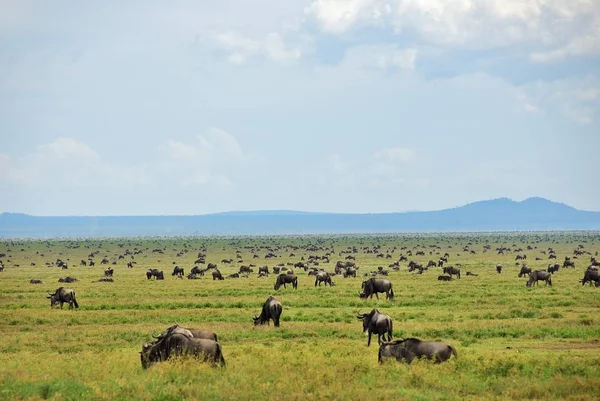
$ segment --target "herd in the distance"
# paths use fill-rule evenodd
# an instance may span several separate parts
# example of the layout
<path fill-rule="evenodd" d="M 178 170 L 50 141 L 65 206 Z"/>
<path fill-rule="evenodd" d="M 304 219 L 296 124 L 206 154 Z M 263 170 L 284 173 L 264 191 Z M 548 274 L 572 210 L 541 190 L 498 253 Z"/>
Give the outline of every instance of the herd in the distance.
<path fill-rule="evenodd" d="M 222 350 L 215 333 L 209 330 L 194 329 L 173 325 L 154 338 L 154 342 L 144 344 L 140 353 L 142 366 L 147 369 L 151 364 L 185 354 L 205 359 L 215 366 L 226 366 Z M 451 346 L 442 342 L 428 342 L 413 338 L 393 340 L 393 319 L 373 308 L 369 313 L 358 313 L 357 318 L 362 321 L 364 333 L 368 333 L 367 346 L 370 346 L 372 333 L 377 335 L 379 346 L 378 359 L 381 363 L 386 357 L 410 363 L 416 358 L 426 358 L 441 362 L 448 360 L 452 355 L 457 356 L 456 350 Z M 276 275 L 273 290 L 286 289 L 288 284 L 294 289 L 298 289 L 298 279 L 292 268 L 301 269 L 315 278 L 314 286 L 335 287 L 333 277 L 340 276 L 344 278 L 356 277 L 360 268 L 356 263 L 354 254 L 360 251 L 355 247 L 349 247 L 339 252 L 338 256 L 346 255 L 344 260 L 338 260 L 332 273 L 326 271 L 320 265 L 330 263 L 330 258 L 335 256 L 335 250 L 312 245 L 306 248 L 311 252 L 325 251 L 323 255 L 312 255 L 296 263 L 278 264 L 271 268 Z M 499 256 L 509 252 L 516 252 L 516 264 L 520 269 L 518 277 L 527 277 L 526 287 L 531 287 L 542 281 L 552 287 L 552 276 L 562 268 L 575 268 L 574 259 L 590 254 L 590 263 L 580 281 L 582 285 L 595 283 L 595 287 L 600 287 L 598 251 L 592 256 L 581 244 L 575 249 L 573 257 L 565 256 L 562 266 L 551 262 L 546 270 L 533 270 L 526 265 L 527 256 L 523 248 L 500 247 L 496 249 Z M 407 262 L 407 271 L 422 274 L 432 268 L 441 268 L 443 273 L 436 278 L 440 281 L 451 281 L 462 278 L 460 267 L 446 265 L 450 257 L 448 251 L 437 260 L 431 260 L 425 265 L 409 259 L 413 251 L 402 246 L 400 258 L 387 266 L 394 271 L 400 271 L 402 262 Z M 389 271 L 380 265 L 376 270 L 363 273 L 367 279 L 362 282 L 358 297 L 365 299 L 385 293 L 386 300 L 394 301 L 393 283 L 381 276 L 389 276 Z M 270 295 L 264 303 L 260 315 L 253 317 L 254 325 L 268 324 L 272 320 L 275 327 L 279 327 L 283 308 L 281 302 Z M 213 280 L 225 280 L 216 263 L 206 263 L 206 248 L 198 253 L 194 266 L 186 277 L 191 280 L 199 279 L 210 271 Z M 69 309 L 79 308 L 74 289 L 60 287 L 47 296 L 52 307 L 68 304 Z M 227 279 L 248 278 L 257 266 L 251 264 L 240 266 L 238 271 L 227 276 Z M 383 253 L 378 245 L 361 249 L 366 253 L 375 253 L 377 258 L 391 259 L 396 247 Z M 128 250 L 117 259 L 131 258 L 126 267 L 134 268 L 136 256 L 144 251 L 135 247 L 133 252 Z M 146 279 L 165 280 L 163 271 L 155 268 L 146 270 Z M 102 278 L 93 282 L 113 282 L 114 267 L 107 267 Z M 95 266 L 94 257 L 100 254 L 98 250 L 89 254 L 89 260 L 81 260 L 80 266 Z M 47 262 L 46 266 L 56 266 L 66 271 L 69 264 L 58 258 L 55 262 Z M 177 265 L 170 276 L 181 279 L 185 276 L 185 269 Z M 268 266 L 260 266 L 257 273 L 260 278 L 270 277 L 271 272 Z M 551 248 L 540 252 L 550 259 L 557 259 L 556 252 Z M 276 252 L 281 248 L 270 248 L 264 259 L 278 258 Z M 73 283 L 78 279 L 68 276 L 58 280 L 62 283 Z M 220 260 L 222 264 L 232 265 L 234 258 Z M 477 253 L 467 245 L 462 248 L 462 252 Z M 430 254 L 441 249 L 438 245 L 431 245 Z M 495 269 L 499 275 L 503 270 L 502 264 L 496 264 Z M 111 263 L 106 255 L 99 264 L 105 265 Z M 425 250 L 418 249 L 416 255 L 425 257 Z M 42 284 L 41 280 L 31 279 L 30 284 Z M 235 257 L 241 264 L 242 258 L 238 250 Z M 482 252 L 491 251 L 491 246 L 485 245 Z M 257 249 L 252 249 L 253 258 L 258 258 Z M 465 275 L 475 277 L 479 275 L 468 271 Z M 155 249 L 151 252 L 163 253 L 163 249 Z M 0 272 L 4 270 L 4 264 L 0 260 Z M 177 256 L 181 256 L 190 249 L 184 249 Z M 0 258 L 8 257 L 5 253 L 0 253 Z M 528 246 L 526 250 L 531 251 L 536 248 Z"/>

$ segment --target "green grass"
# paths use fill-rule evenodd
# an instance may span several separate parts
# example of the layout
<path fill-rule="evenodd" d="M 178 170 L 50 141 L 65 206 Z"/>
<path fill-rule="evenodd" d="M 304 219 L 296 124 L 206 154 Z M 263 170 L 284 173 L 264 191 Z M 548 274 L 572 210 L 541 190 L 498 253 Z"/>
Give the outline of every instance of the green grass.
<path fill-rule="evenodd" d="M 387 399 L 391 400 L 482 399 L 556 399 L 591 400 L 600 399 L 600 289 L 579 284 L 591 256 L 576 258 L 576 269 L 562 269 L 553 276 L 553 287 L 525 288 L 526 278 L 519 279 L 513 252 L 501 257 L 493 250 L 502 245 L 522 247 L 531 268 L 545 268 L 549 261 L 541 251 L 553 246 L 560 262 L 580 244 L 593 254 L 600 249 L 599 234 L 567 233 L 261 237 L 15 241 L 0 243 L 5 269 L 0 278 L 0 399 L 182 400 L 187 399 Z M 314 288 L 314 279 L 298 268 L 299 289 L 273 290 L 274 277 L 214 281 L 208 277 L 198 280 L 177 280 L 171 277 L 174 262 L 189 271 L 201 248 L 206 248 L 207 262 L 217 263 L 224 276 L 236 271 L 242 263 L 220 264 L 221 258 L 235 258 L 239 249 L 245 264 L 267 265 L 294 262 L 335 249 L 330 263 L 319 266 L 332 272 L 336 261 L 345 259 L 339 252 L 355 245 L 359 278 L 334 277 L 337 286 Z M 439 365 L 420 360 L 408 366 L 390 362 L 377 364 L 377 341 L 368 348 L 355 313 L 376 307 L 394 320 L 394 336 L 444 341 L 456 347 L 459 357 Z M 151 335 L 175 323 L 217 331 L 228 366 L 217 370 L 191 359 L 158 364 L 146 371 L 141 368 L 138 352 Z M 425 250 L 425 255 L 408 258 L 423 263 L 449 252 L 450 264 L 461 268 L 463 279 L 439 283 L 440 268 L 432 268 L 421 275 L 406 272 L 406 262 L 401 263 L 401 272 L 389 272 L 397 299 L 361 300 L 357 296 L 364 273 L 387 265 L 409 250 Z M 62 285 L 56 280 L 69 274 L 81 280 L 65 286 L 75 289 L 80 308 L 74 311 L 51 309 L 45 295 Z M 281 327 L 253 327 L 252 319 L 268 296 L 273 295 L 284 304 Z M 115 262 L 115 283 L 91 283 L 101 277 L 106 266 L 98 264 L 103 257 Z M 132 270 L 117 256 L 135 248 L 143 250 Z M 150 267 L 165 270 L 165 281 L 147 281 L 144 272 Z M 98 249 L 95 267 L 79 267 L 79 261 Z M 59 258 L 69 262 L 68 271 L 44 265 Z M 280 257 L 264 260 L 269 247 Z M 392 253 L 393 259 L 376 258 L 376 253 Z M 374 254 L 363 251 L 377 244 L 381 246 Z M 495 263 L 503 263 L 503 274 L 496 274 Z M 44 285 L 29 285 L 32 278 L 44 280 Z M 466 271 L 477 273 L 479 277 L 466 277 Z M 467 244 L 476 254 L 462 251 Z M 164 249 L 164 254 L 153 253 L 152 249 Z M 487 243 L 492 251 L 481 252 Z M 307 251 L 309 244 L 318 250 Z"/>

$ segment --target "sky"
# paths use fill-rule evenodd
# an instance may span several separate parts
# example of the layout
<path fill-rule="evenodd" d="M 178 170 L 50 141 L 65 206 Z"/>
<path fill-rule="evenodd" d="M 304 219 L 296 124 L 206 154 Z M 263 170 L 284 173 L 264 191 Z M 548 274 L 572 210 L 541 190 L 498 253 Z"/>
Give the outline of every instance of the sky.
<path fill-rule="evenodd" d="M 543 197 L 582 209 L 600 211 L 600 0 L 369 0 L 73 1 L 0 0 L 0 212 L 18 212 L 39 215 L 186 215 L 238 210 L 287 210 L 371 213 L 445 209 L 484 199 Z"/>

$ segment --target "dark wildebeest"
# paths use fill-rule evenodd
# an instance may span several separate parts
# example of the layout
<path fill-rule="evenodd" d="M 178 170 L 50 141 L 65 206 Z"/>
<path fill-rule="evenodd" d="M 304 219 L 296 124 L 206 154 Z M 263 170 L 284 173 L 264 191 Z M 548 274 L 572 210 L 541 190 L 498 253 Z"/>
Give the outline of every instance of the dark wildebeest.
<path fill-rule="evenodd" d="M 173 271 L 172 276 L 183 276 L 184 274 L 184 269 L 182 267 L 176 266 L 175 266 Z"/>
<path fill-rule="evenodd" d="M 217 269 L 217 265 L 214 263 L 208 263 L 207 268 L 208 269 Z"/>
<path fill-rule="evenodd" d="M 30 284 L 43 284 L 43 282 L 41 280 L 37 279 L 31 279 L 30 282 Z"/>
<path fill-rule="evenodd" d="M 443 273 L 448 274 L 451 276 L 456 275 L 458 278 L 459 279 L 461 278 L 460 269 L 454 268 L 453 266 L 443 267 Z"/>
<path fill-rule="evenodd" d="M 457 358 L 457 353 L 454 347 L 442 342 L 427 342 L 414 338 L 406 338 L 408 339 L 398 340 L 390 342 L 384 342 L 381 347 L 380 346 L 380 361 L 382 356 L 395 355 L 402 354 L 397 351 L 393 352 L 390 348 L 403 347 L 409 351 L 417 358 L 433 359 L 437 364 L 448 360 L 453 355 Z M 385 351 L 386 352 L 382 352 L 382 346 Z M 409 362 L 407 357 L 407 362 Z"/>
<path fill-rule="evenodd" d="M 373 309 L 369 314 L 358 314 L 356 318 L 363 321 L 363 332 L 368 334 L 368 346 L 370 346 L 372 333 L 376 333 L 378 336 L 378 343 L 381 344 L 385 339 L 385 335 L 387 332 L 388 341 L 392 341 L 392 334 L 393 328 L 392 319 L 388 316 L 380 313 L 377 309 Z"/>
<path fill-rule="evenodd" d="M 270 319 L 273 319 L 275 327 L 280 327 L 280 318 L 282 311 L 282 307 L 281 303 L 272 296 L 269 296 L 263 305 L 261 313 L 258 317 L 253 317 L 254 325 L 262 325 L 266 323 L 269 324 Z"/>
<path fill-rule="evenodd" d="M 183 334 L 175 333 L 167 333 L 167 335 L 154 343 L 145 343 L 140 354 L 142 366 L 145 370 L 153 363 L 167 360 L 172 357 L 176 357 L 188 355 L 208 361 L 214 366 L 220 365 L 225 367 L 225 361 L 222 354 L 221 346 L 216 341 L 199 338 L 190 337 Z"/>
<path fill-rule="evenodd" d="M 523 277 L 527 277 L 532 271 L 531 268 L 524 265 L 521 268 L 520 272 L 518 276 L 519 278 Z"/>
<path fill-rule="evenodd" d="M 187 278 L 192 280 L 199 279 L 200 279 L 200 276 L 196 274 L 192 273 L 189 273 L 187 276 Z"/>
<path fill-rule="evenodd" d="M 558 264 L 549 264 L 547 270 L 549 273 L 553 274 L 553 273 L 558 271 L 560 267 L 560 265 Z"/>
<path fill-rule="evenodd" d="M 244 266 L 240 266 L 238 274 L 239 273 L 252 273 L 253 271 L 253 269 L 251 267 L 243 265 Z"/>
<path fill-rule="evenodd" d="M 349 267 L 344 270 L 343 275 L 344 278 L 352 277 L 356 278 L 356 269 Z"/>
<path fill-rule="evenodd" d="M 105 269 L 104 273 L 105 277 L 112 277 L 114 272 L 114 269 L 112 268 L 109 268 Z"/>
<path fill-rule="evenodd" d="M 563 268 L 565 268 L 570 267 L 575 268 L 575 263 L 567 257 L 566 257 L 563 263 Z"/>
<path fill-rule="evenodd" d="M 496 267 L 497 273 L 499 273 L 499 275 L 502 271 L 502 266 L 501 264 L 497 264 Z"/>
<path fill-rule="evenodd" d="M 552 274 L 547 272 L 543 270 L 535 270 L 529 275 L 529 279 L 526 284 L 527 287 L 532 287 L 532 285 L 537 284 L 538 280 L 542 280 L 546 282 L 546 285 L 550 285 L 552 288 L 552 282 L 551 280 Z"/>
<path fill-rule="evenodd" d="M 281 285 L 283 285 L 285 290 L 287 284 L 291 283 L 294 289 L 297 289 L 298 285 L 298 280 L 296 275 L 287 273 L 289 274 L 280 274 L 277 278 L 276 282 L 273 289 L 277 290 L 279 289 Z"/>
<path fill-rule="evenodd" d="M 592 281 L 596 283 L 596 287 L 600 282 L 598 270 L 598 269 L 591 265 L 585 271 L 583 279 L 581 280 L 582 284 L 583 285 L 584 285 L 588 282 L 592 285 Z"/>
<path fill-rule="evenodd" d="M 191 269 L 190 273 L 196 275 L 204 276 L 205 272 L 209 269 L 207 268 L 203 269 L 199 268 L 201 267 L 195 266 Z"/>
<path fill-rule="evenodd" d="M 318 283 L 319 287 L 323 281 L 327 287 L 328 283 L 330 287 L 335 285 L 335 284 L 332 280 L 330 275 L 328 272 L 320 271 L 316 273 L 315 287 L 316 287 Z"/>
<path fill-rule="evenodd" d="M 64 278 L 59 278 L 58 282 L 65 283 L 72 283 L 78 281 L 78 279 L 71 277 L 68 276 Z"/>
<path fill-rule="evenodd" d="M 470 272 L 471 271 L 467 271 L 466 274 L 468 276 L 478 276 L 478 274 Z"/>
<path fill-rule="evenodd" d="M 227 276 L 228 279 L 239 278 L 240 276 L 240 274 L 238 273 L 232 273 L 234 274 L 229 274 L 231 275 Z"/>
<path fill-rule="evenodd" d="M 437 265 L 437 263 L 435 261 L 431 260 L 430 260 L 427 265 L 426 267 L 436 267 Z"/>
<path fill-rule="evenodd" d="M 266 274 L 267 277 L 269 274 L 269 270 L 268 266 L 260 266 L 258 271 L 260 276 L 261 272 L 262 273 Z"/>
<path fill-rule="evenodd" d="M 393 341 L 391 342 L 385 342 L 380 345 L 378 355 L 378 361 L 381 365 L 383 362 L 383 358 L 395 358 L 399 362 L 406 361 L 407 365 L 411 363 L 415 357 L 415 355 L 403 346 L 397 344 Z"/>
<path fill-rule="evenodd" d="M 159 271 L 158 269 L 149 269 L 146 273 L 147 279 L 149 280 L 153 277 L 157 280 L 163 280 L 164 278 L 164 276 L 163 271 Z"/>
<path fill-rule="evenodd" d="M 53 307 L 60 302 L 60 308 L 63 309 L 63 303 L 69 303 L 69 310 L 75 306 L 75 308 L 80 308 L 76 300 L 75 291 L 72 289 L 68 289 L 63 287 L 59 287 L 54 294 L 49 294 L 48 298 L 51 302 L 51 307 Z"/>
<path fill-rule="evenodd" d="M 92 281 L 92 283 L 105 282 L 114 282 L 114 279 L 111 277 L 104 277 L 94 281 Z"/>
<path fill-rule="evenodd" d="M 438 276 L 438 281 L 451 281 L 454 279 L 450 276 L 449 276 L 442 275 Z"/>
<path fill-rule="evenodd" d="M 216 280 L 224 280 L 224 279 L 220 271 L 215 269 L 212 273 L 213 281 Z"/>
<path fill-rule="evenodd" d="M 216 333 L 208 330 L 201 329 L 185 328 L 180 326 L 177 324 L 172 326 L 162 333 L 157 336 L 153 335 L 155 339 L 159 340 L 165 337 L 170 330 L 172 334 L 183 334 L 187 336 L 191 336 L 195 338 L 198 338 L 212 340 L 216 342 L 218 341 Z"/>
<path fill-rule="evenodd" d="M 378 300 L 378 293 L 386 293 L 386 299 L 392 300 L 394 299 L 394 295 L 392 283 L 386 279 L 371 278 L 362 283 L 362 288 L 363 292 L 359 294 L 360 298 L 371 298 L 374 294 Z"/>

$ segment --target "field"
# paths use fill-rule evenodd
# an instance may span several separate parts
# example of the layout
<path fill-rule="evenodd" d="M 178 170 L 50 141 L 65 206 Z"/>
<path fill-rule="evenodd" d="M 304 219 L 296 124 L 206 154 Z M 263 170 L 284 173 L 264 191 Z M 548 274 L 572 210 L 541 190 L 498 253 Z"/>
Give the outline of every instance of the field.
<path fill-rule="evenodd" d="M 600 248 L 599 233 L 572 233 L 396 235 L 142 239 L 138 238 L 0 242 L 4 270 L 0 275 L 0 399 L 96 399 L 100 400 L 259 399 L 433 400 L 438 399 L 549 399 L 600 400 L 600 289 L 578 283 L 591 258 Z M 211 329 L 217 333 L 228 366 L 216 369 L 193 360 L 177 360 L 142 370 L 139 355 L 143 343 L 176 322 L 186 327 Z M 411 337 L 448 342 L 458 350 L 458 357 L 438 365 L 419 360 L 408 366 L 391 361 L 378 365 L 376 336 L 370 347 L 355 314 L 377 308 L 394 320 L 394 338 Z M 353 254 L 360 269 L 356 278 L 334 277 L 335 287 L 314 287 L 314 278 L 296 267 L 300 288 L 273 290 L 276 275 L 258 279 L 257 266 L 293 263 L 331 251 L 330 262 L 318 265 L 331 273 L 337 261 Z M 462 279 L 446 282 L 436 280 L 442 268 L 431 268 L 422 274 L 408 273 L 406 261 L 387 277 L 394 285 L 395 301 L 358 298 L 363 274 L 387 266 L 411 249 L 413 256 L 407 258 L 426 264 L 449 252 L 449 265 L 461 268 Z M 526 254 L 529 267 L 545 269 L 549 262 L 546 252 L 552 246 L 561 264 L 580 244 L 587 253 L 576 258 L 576 269 L 560 269 L 553 277 L 553 286 L 525 287 L 526 278 L 518 278 L 515 254 Z M 175 279 L 171 275 L 175 263 L 189 271 L 201 250 L 206 249 L 206 262 L 217 263 L 224 276 L 237 271 L 240 265 L 256 264 L 251 277 L 213 281 L 209 275 L 199 280 Z M 80 280 L 64 286 L 75 289 L 80 308 L 75 311 L 52 309 L 46 296 L 60 286 L 57 279 L 68 275 Z M 283 303 L 282 327 L 253 326 L 252 320 L 270 294 Z M 115 267 L 114 283 L 94 283 L 108 266 Z M 165 281 L 146 280 L 147 268 L 159 268 L 165 272 Z M 80 266 L 78 262 L 97 250 L 94 267 Z M 68 271 L 45 264 L 59 258 L 69 263 Z M 131 256 L 117 257 L 137 249 L 134 268 L 125 267 Z M 498 255 L 495 248 L 525 249 Z M 29 279 L 42 279 L 43 285 L 30 285 Z M 103 256 L 117 265 L 100 265 Z M 234 258 L 232 265 L 221 264 L 222 258 Z M 504 265 L 501 275 L 496 272 L 496 263 Z M 356 253 L 339 253 L 356 246 Z M 264 259 L 270 250 L 278 257 Z M 392 255 L 388 259 L 375 256 L 379 253 Z M 243 262 L 237 262 L 236 251 L 240 251 Z M 466 277 L 467 270 L 479 275 Z M 420 249 L 425 256 L 414 255 Z"/>

